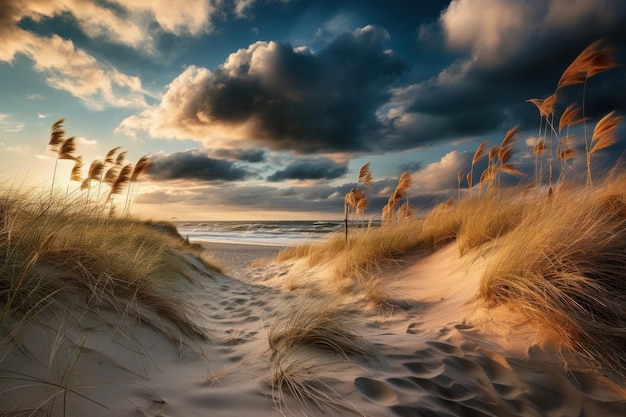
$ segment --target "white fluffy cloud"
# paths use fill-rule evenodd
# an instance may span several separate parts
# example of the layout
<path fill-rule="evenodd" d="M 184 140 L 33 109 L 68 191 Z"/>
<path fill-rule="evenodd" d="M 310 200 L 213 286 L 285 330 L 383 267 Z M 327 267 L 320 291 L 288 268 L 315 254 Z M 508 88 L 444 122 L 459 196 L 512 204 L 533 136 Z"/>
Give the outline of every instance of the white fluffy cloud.
<path fill-rule="evenodd" d="M 413 184 L 412 189 L 419 191 L 436 191 L 440 190 L 453 189 L 458 186 L 458 172 L 466 170 L 471 158 L 470 154 L 453 151 L 443 156 L 439 161 L 429 164 L 423 169 L 417 172 L 413 176 Z"/>

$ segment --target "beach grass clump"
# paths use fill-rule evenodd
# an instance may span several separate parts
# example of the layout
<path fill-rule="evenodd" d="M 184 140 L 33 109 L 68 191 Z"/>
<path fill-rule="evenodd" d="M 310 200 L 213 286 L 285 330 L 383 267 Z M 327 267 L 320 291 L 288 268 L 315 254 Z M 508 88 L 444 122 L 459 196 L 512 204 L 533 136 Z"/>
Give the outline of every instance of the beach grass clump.
<path fill-rule="evenodd" d="M 26 321 L 51 308 L 65 309 L 73 305 L 86 305 L 90 308 L 110 309 L 123 316 L 136 318 L 158 327 L 144 312 L 144 308 L 156 314 L 161 318 L 168 318 L 186 334 L 204 337 L 204 331 L 196 326 L 192 320 L 193 312 L 176 292 L 179 281 L 192 278 L 184 269 L 183 252 L 194 252 L 170 227 L 168 234 L 163 232 L 163 226 L 127 219 L 114 219 L 102 215 L 102 208 L 80 199 L 73 200 L 57 199 L 9 190 L 0 192 L 0 255 L 2 259 L 0 266 L 0 320 L 3 324 L 17 320 Z"/>
<path fill-rule="evenodd" d="M 355 411 L 354 407 L 332 388 L 325 378 L 316 375 L 317 370 L 320 366 L 319 362 L 295 358 L 288 354 L 281 353 L 275 357 L 271 365 L 269 381 L 272 399 L 276 408 L 282 415 L 286 415 L 285 411 L 295 415 L 288 407 L 285 394 L 289 395 L 296 400 L 300 407 L 310 412 L 312 407 L 324 412 L 331 410 L 342 415 L 347 412 L 351 414 Z"/>
<path fill-rule="evenodd" d="M 276 318 L 268 332 L 268 341 L 271 352 L 269 383 L 272 389 L 272 398 L 278 410 L 288 409 L 285 394 L 291 395 L 303 408 L 308 409 L 313 406 L 322 410 L 327 409 L 338 411 L 353 410 L 352 406 L 338 393 L 331 386 L 328 380 L 317 375 L 317 369 L 326 366 L 337 366 L 337 357 L 329 357 L 325 354 L 338 355 L 340 361 L 358 357 L 370 362 L 376 361 L 379 356 L 375 346 L 365 338 L 353 331 L 357 318 L 357 314 L 339 305 L 336 300 L 319 295 L 311 298 L 301 306 L 284 312 Z"/>
<path fill-rule="evenodd" d="M 318 296 L 311 299 L 297 309 L 288 311 L 276 318 L 268 333 L 268 341 L 274 357 L 280 354 L 286 354 L 300 348 L 308 347 L 322 349 L 337 353 L 343 358 L 354 356 L 361 357 L 369 361 L 376 361 L 377 355 L 374 346 L 365 339 L 352 331 L 357 316 L 344 307 L 339 306 L 336 302 L 325 297 Z"/>
<path fill-rule="evenodd" d="M 526 210 L 518 226 L 501 238 L 489 258 L 478 295 L 488 307 L 507 305 L 522 313 L 554 337 L 564 349 L 579 353 L 594 365 L 600 365 L 626 375 L 626 255 L 626 175 L 621 175 L 596 188 L 565 189 L 554 194 L 551 199 L 534 200 L 531 210 Z"/>
<path fill-rule="evenodd" d="M 532 209 L 535 200 L 545 198 L 535 194 L 527 193 L 523 186 L 503 188 L 467 197 L 457 201 L 448 201 L 433 208 L 425 217 L 421 228 L 422 238 L 430 248 L 437 249 L 455 240 L 461 256 L 472 250 L 497 239 L 517 227 L 526 212 Z"/>

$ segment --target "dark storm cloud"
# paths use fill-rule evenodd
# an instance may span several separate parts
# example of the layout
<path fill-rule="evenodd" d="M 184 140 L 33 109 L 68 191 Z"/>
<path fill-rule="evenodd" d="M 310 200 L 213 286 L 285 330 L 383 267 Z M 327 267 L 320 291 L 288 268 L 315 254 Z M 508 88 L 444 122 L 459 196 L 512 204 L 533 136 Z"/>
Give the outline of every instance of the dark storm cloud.
<path fill-rule="evenodd" d="M 343 164 L 338 164 L 327 158 L 302 158 L 294 161 L 287 166 L 284 170 L 280 170 L 269 176 L 267 180 L 271 182 L 286 180 L 294 180 L 325 179 L 329 180 L 338 178 L 347 173 L 348 169 L 347 165 Z"/>
<path fill-rule="evenodd" d="M 518 125 L 524 130 L 537 126 L 539 116 L 535 107 L 525 101 L 531 98 L 543 98 L 553 93 L 561 74 L 573 59 L 589 44 L 601 38 L 616 47 L 617 62 L 626 63 L 626 3 L 613 0 L 602 0 L 596 9 L 583 1 L 568 2 L 561 0 L 510 3 L 487 0 L 476 1 L 458 0 L 453 2 L 442 15 L 439 22 L 449 47 L 458 50 L 459 58 L 433 78 L 398 91 L 394 99 L 405 111 L 402 119 L 392 121 L 395 128 L 389 130 L 392 146 L 401 149 L 457 137 L 486 135 Z M 611 110 L 626 113 L 626 72 L 622 66 L 590 78 L 587 88 L 586 104 L 587 116 L 596 120 Z M 568 87 L 559 92 L 558 110 L 562 111 L 571 101 L 582 101 L 582 88 Z M 491 21 L 492 27 L 487 25 L 489 18 L 476 7 L 478 3 L 490 6 L 492 13 L 501 12 L 507 23 L 500 27 Z M 555 15 L 561 13 L 560 21 Z"/>
<path fill-rule="evenodd" d="M 187 179 L 191 180 L 212 181 L 236 181 L 243 180 L 251 176 L 251 173 L 245 169 L 237 166 L 231 161 L 216 159 L 209 157 L 204 153 L 200 151 L 193 150 L 193 151 L 180 152 L 169 155 L 157 155 L 152 158 L 154 163 L 149 172 L 150 177 L 154 180 L 182 180 Z"/>
<path fill-rule="evenodd" d="M 255 142 L 276 150 L 287 150 L 305 153 L 363 150 L 370 147 L 368 143 L 382 127 L 376 116 L 376 110 L 390 98 L 389 88 L 408 67 L 404 61 L 386 48 L 389 35 L 383 28 L 368 26 L 349 33 L 344 33 L 315 53 L 305 48 L 294 49 L 290 44 L 278 42 L 258 42 L 229 56 L 226 62 L 213 72 L 191 66 L 172 82 L 160 105 L 137 116 L 126 119 L 118 129 L 130 134 L 149 125 L 150 135 L 157 136 L 191 138 L 202 141 L 214 136 L 222 147 L 231 147 L 238 141 Z"/>
<path fill-rule="evenodd" d="M 217 149 L 212 152 L 213 155 L 218 158 L 251 163 L 258 163 L 266 161 L 266 151 L 261 149 Z"/>

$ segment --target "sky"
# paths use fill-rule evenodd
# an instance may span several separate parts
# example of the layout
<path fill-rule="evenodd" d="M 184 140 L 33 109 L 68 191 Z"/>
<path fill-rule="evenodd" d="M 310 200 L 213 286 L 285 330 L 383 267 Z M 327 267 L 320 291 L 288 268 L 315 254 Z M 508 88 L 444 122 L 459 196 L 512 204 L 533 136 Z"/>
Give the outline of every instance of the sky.
<path fill-rule="evenodd" d="M 345 194 L 356 185 L 359 168 L 369 161 L 374 181 L 366 195 L 371 202 L 365 216 L 378 216 L 403 171 L 411 171 L 410 201 L 419 213 L 459 193 L 459 173 L 467 173 L 477 145 L 486 140 L 489 147 L 500 143 L 507 131 L 517 125 L 522 139 L 516 144 L 514 161 L 530 183 L 535 169 L 532 149 L 538 137 L 539 114 L 528 99 L 552 95 L 563 71 L 587 45 L 602 38 L 615 48 L 615 60 L 626 65 L 626 2 L 619 0 L 455 0 L 451 1 L 345 0 L 182 0 L 175 3 L 165 0 L 0 0 L 0 179 L 2 186 L 50 190 L 55 164 L 57 192 L 66 191 L 73 161 L 55 159 L 47 147 L 52 124 L 63 117 L 67 137 L 74 136 L 86 166 L 119 145 L 131 163 L 148 154 L 154 164 L 143 178 L 134 201 L 133 214 L 141 218 L 191 220 L 240 220 L 341 219 Z M 590 78 L 585 89 L 585 112 L 590 126 L 610 111 L 626 114 L 626 69 L 622 65 Z M 626 148 L 625 128 L 620 128 L 618 143 L 594 155 L 594 166 L 607 170 Z M 579 132 L 571 141 L 577 153 L 566 174 L 572 178 L 585 172 L 583 132 Z M 563 88 L 556 106 L 560 111 L 571 102 L 583 102 L 581 86 Z M 70 193 L 79 194 L 78 183 L 70 182 Z M 481 160 L 475 170 L 484 169 L 486 162 Z M 462 182 L 460 193 L 467 193 L 467 184 Z"/>

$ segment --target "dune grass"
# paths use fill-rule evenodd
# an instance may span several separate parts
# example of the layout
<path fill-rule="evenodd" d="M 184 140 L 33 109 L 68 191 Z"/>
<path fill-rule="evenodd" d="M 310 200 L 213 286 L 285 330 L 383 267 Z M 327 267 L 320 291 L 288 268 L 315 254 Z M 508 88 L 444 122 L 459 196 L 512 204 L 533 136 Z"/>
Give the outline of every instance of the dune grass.
<path fill-rule="evenodd" d="M 523 185 L 515 187 L 497 188 L 435 207 L 423 220 L 407 220 L 358 233 L 352 233 L 348 244 L 342 246 L 343 236 L 332 237 L 328 241 L 289 250 L 281 255 L 282 259 L 304 257 L 311 264 L 325 263 L 334 267 L 335 274 L 328 279 L 336 280 L 341 276 L 353 277 L 365 299 L 389 301 L 388 284 L 377 277 L 380 269 L 401 261 L 403 255 L 415 248 L 436 249 L 446 244 L 455 244 L 462 255 L 487 257 L 486 267 L 477 296 L 488 308 L 506 305 L 531 319 L 566 352 L 574 352 L 594 365 L 608 368 L 626 377 L 626 360 L 623 354 L 626 350 L 626 175 L 616 168 L 604 182 L 592 186 L 563 186 L 550 193 Z"/>
<path fill-rule="evenodd" d="M 37 195 L 4 190 L 0 195 L 0 255 L 2 259 L 0 266 L 0 322 L 22 320 L 26 321 L 51 308 L 66 308 L 70 303 L 85 304 L 95 309 L 104 308 L 153 324 L 149 317 L 141 312 L 144 308 L 171 320 L 184 332 L 190 335 L 204 336 L 204 331 L 196 326 L 191 318 L 193 313 L 175 293 L 176 280 L 189 279 L 181 267 L 181 251 L 194 252 L 192 248 L 167 225 L 103 217 L 100 207 L 80 201 L 53 200 Z"/>
<path fill-rule="evenodd" d="M 383 264 L 392 262 L 400 256 L 422 246 L 424 242 L 420 232 L 421 222 L 414 218 L 407 218 L 378 227 L 355 229 L 351 232 L 347 242 L 344 235 L 339 233 L 330 236 L 321 243 L 308 243 L 281 251 L 274 260 L 280 262 L 304 258 L 310 267 L 322 264 L 332 263 L 333 279 L 340 279 L 347 276 L 365 279 L 380 269 Z"/>
<path fill-rule="evenodd" d="M 506 304 L 525 315 L 544 329 L 567 350 L 577 352 L 596 366 L 604 366 L 626 376 L 626 251 L 626 175 L 595 189 L 569 189 L 555 194 L 552 199 L 532 200 L 516 227 L 500 240 L 489 258 L 478 296 L 490 307 Z"/>
<path fill-rule="evenodd" d="M 311 405 L 321 409 L 327 408 L 344 415 L 345 410 L 354 410 L 323 378 L 316 376 L 316 369 L 324 365 L 324 359 L 320 359 L 320 354 L 329 353 L 338 355 L 340 361 L 358 357 L 369 362 L 378 361 L 379 355 L 374 345 L 352 330 L 357 316 L 334 300 L 319 295 L 310 299 L 301 306 L 287 310 L 277 317 L 268 332 L 268 343 L 272 354 L 270 358 L 270 373 L 269 382 L 272 388 L 272 397 L 277 410 L 282 411 L 286 407 L 285 394 L 291 395 L 306 410 Z M 334 360 L 327 364 L 332 365 Z"/>

